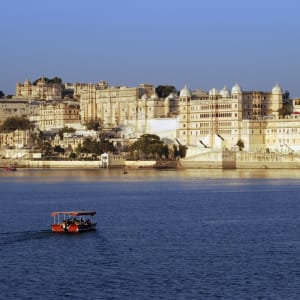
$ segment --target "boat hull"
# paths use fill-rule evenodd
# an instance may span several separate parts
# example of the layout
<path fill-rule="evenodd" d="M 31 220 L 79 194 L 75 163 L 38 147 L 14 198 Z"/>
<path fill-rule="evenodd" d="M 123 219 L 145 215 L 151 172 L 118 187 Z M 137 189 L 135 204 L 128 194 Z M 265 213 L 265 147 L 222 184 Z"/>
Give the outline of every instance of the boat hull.
<path fill-rule="evenodd" d="M 96 230 L 96 223 L 93 223 L 89 225 L 80 225 L 72 224 L 68 226 L 65 225 L 67 224 L 62 223 L 60 224 L 52 224 L 51 227 L 52 232 L 69 233 L 77 233 L 89 231 Z"/>

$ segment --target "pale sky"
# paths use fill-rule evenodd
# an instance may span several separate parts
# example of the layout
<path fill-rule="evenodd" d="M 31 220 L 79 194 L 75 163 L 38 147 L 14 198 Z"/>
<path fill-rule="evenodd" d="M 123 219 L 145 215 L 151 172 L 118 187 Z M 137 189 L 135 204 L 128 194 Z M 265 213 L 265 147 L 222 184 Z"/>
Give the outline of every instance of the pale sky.
<path fill-rule="evenodd" d="M 283 90 L 289 90 L 292 97 L 300 97 L 300 0 L 169 0 L 53 0 L 49 1 L 27 0 L 1 0 L 0 7 L 1 15 L 0 22 L 1 48 L 0 63 L 0 89 L 6 94 L 15 94 L 15 83 L 28 79 L 32 81 L 43 75 L 50 78 L 57 76 L 62 78 L 64 82 L 89 82 L 94 83 L 104 79 L 111 85 L 137 86 L 141 83 L 150 83 L 156 85 L 173 85 L 180 90 L 186 83 L 190 89 L 200 88 L 207 91 L 213 87 L 220 89 L 225 85 L 230 89 L 237 81 L 244 90 L 255 90 L 270 91 L 275 84 L 279 83 Z"/>

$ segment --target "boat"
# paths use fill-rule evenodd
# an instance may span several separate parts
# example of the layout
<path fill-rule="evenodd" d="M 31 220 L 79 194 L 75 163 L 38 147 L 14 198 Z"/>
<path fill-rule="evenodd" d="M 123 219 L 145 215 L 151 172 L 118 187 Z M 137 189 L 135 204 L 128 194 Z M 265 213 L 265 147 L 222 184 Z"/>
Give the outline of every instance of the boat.
<path fill-rule="evenodd" d="M 17 170 L 16 167 L 12 166 L 7 166 L 3 168 L 4 170 L 5 171 L 9 171 L 7 172 L 12 171 L 16 171 Z"/>
<path fill-rule="evenodd" d="M 97 213 L 94 211 L 62 211 L 60 212 L 53 212 L 50 214 L 54 219 L 54 223 L 50 225 L 53 232 L 69 233 L 77 233 L 89 231 L 96 230 L 96 224 L 93 220 L 93 216 Z"/>
<path fill-rule="evenodd" d="M 124 167 L 123 172 L 123 174 L 128 174 L 128 170 L 127 167 Z"/>

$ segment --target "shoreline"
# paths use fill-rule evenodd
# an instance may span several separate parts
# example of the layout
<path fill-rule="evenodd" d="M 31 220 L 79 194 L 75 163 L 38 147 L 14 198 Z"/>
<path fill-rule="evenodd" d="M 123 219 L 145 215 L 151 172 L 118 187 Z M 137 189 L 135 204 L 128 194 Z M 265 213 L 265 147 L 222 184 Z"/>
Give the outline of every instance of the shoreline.
<path fill-rule="evenodd" d="M 123 163 L 111 164 L 107 167 L 102 167 L 100 161 L 65 161 L 45 160 L 41 161 L 33 160 L 2 160 L 0 163 L 0 168 L 4 169 L 11 165 L 16 168 L 33 169 L 107 169 L 123 168 L 130 169 L 156 169 L 160 170 L 167 169 L 230 169 L 273 169 L 300 169 L 300 161 L 284 161 L 278 162 L 262 161 L 258 162 L 232 161 L 228 162 L 216 161 L 185 161 L 181 160 L 175 161 L 124 161 Z"/>

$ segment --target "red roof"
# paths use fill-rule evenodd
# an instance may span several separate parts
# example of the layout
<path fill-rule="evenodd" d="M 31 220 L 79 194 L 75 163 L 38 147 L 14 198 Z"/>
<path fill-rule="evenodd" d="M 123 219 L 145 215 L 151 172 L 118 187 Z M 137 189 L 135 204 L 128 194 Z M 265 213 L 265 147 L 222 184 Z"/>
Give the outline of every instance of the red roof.
<path fill-rule="evenodd" d="M 52 211 L 51 216 L 63 215 L 66 214 L 72 216 L 79 216 L 88 215 L 92 216 L 96 214 L 96 212 L 94 211 L 63 211 L 61 212 L 53 212 Z"/>

